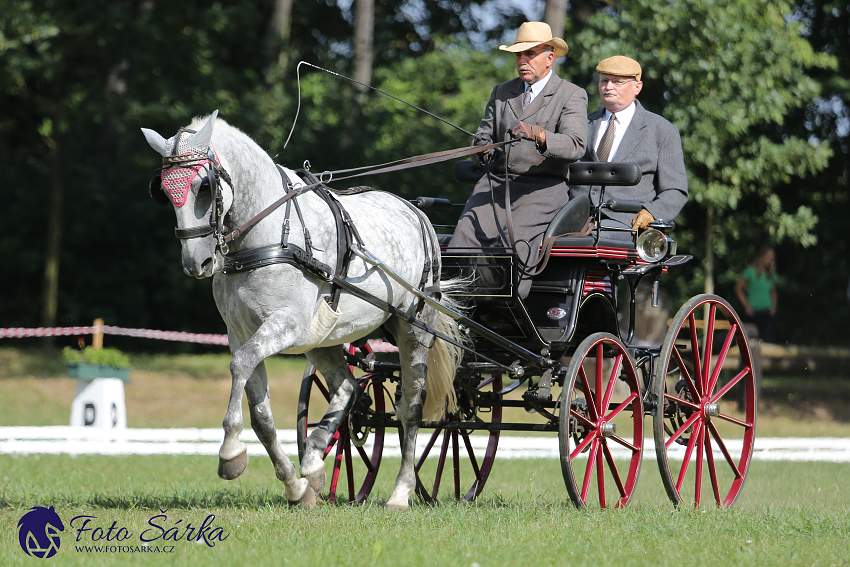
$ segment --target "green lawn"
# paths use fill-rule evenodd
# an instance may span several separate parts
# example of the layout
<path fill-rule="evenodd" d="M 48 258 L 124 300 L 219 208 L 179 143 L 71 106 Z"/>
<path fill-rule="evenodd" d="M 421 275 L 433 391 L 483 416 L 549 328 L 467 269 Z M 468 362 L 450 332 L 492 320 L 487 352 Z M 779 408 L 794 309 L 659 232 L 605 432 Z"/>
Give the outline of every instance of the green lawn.
<path fill-rule="evenodd" d="M 482 497 L 470 505 L 445 501 L 433 508 L 417 502 L 406 512 L 389 513 L 381 506 L 389 493 L 398 461 L 386 459 L 371 499 L 358 507 L 323 505 L 308 511 L 287 508 L 268 458 L 255 458 L 241 479 L 227 483 L 215 477 L 215 457 L 182 457 L 10 456 L 0 456 L 0 565 L 34 565 L 18 545 L 16 523 L 31 505 L 54 506 L 65 524 L 59 553 L 49 561 L 55 565 L 141 564 L 146 565 L 391 565 L 396 566 L 489 565 L 847 565 L 847 545 L 850 540 L 850 465 L 819 463 L 754 463 L 741 499 L 732 510 L 675 508 L 666 499 L 655 467 L 645 466 L 633 504 L 623 510 L 581 512 L 569 504 L 556 460 L 505 460 L 498 462 Z M 130 536 L 124 552 L 77 551 L 75 546 L 92 545 L 91 532 L 84 532 L 76 543 L 77 533 L 67 524 L 80 515 L 94 516 L 89 527 L 124 527 Z M 221 528 L 214 547 L 187 541 L 176 528 L 189 524 L 198 527 L 213 514 L 212 528 Z M 173 554 L 129 552 L 147 529 L 147 537 L 169 534 L 149 542 L 149 547 L 172 545 Z"/>

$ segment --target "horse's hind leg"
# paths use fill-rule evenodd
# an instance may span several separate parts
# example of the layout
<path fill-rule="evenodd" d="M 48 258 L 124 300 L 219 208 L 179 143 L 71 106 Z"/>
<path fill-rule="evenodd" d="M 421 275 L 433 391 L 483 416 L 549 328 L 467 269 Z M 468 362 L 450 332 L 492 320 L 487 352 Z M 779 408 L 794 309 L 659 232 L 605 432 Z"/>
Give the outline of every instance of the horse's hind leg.
<path fill-rule="evenodd" d="M 270 405 L 267 376 L 264 365 L 261 361 L 244 387 L 248 399 L 251 418 L 251 425 L 261 443 L 263 444 L 274 466 L 276 477 L 285 484 L 286 493 L 290 503 L 295 503 L 310 507 L 316 504 L 315 492 L 305 485 L 304 481 L 297 478 L 295 467 L 292 462 L 285 454 L 278 440 Z"/>
<path fill-rule="evenodd" d="M 320 493 L 327 481 L 323 459 L 328 442 L 337 429 L 342 418 L 347 414 L 358 385 L 345 361 L 343 350 L 340 346 L 314 349 L 307 353 L 309 360 L 325 378 L 331 397 L 328 409 L 320 422 L 312 430 L 307 439 L 303 457 L 300 467 L 301 476 L 309 481 L 311 488 Z"/>
<path fill-rule="evenodd" d="M 391 329 L 397 341 L 402 371 L 401 376 L 402 397 L 397 408 L 398 417 L 402 430 L 402 461 L 393 492 L 387 502 L 387 507 L 391 509 L 408 509 L 409 499 L 416 489 L 415 460 L 416 439 L 422 416 L 422 412 L 425 399 L 425 384 L 427 369 L 429 345 L 433 337 L 429 334 L 412 327 L 407 323 L 396 319 L 396 329 Z"/>

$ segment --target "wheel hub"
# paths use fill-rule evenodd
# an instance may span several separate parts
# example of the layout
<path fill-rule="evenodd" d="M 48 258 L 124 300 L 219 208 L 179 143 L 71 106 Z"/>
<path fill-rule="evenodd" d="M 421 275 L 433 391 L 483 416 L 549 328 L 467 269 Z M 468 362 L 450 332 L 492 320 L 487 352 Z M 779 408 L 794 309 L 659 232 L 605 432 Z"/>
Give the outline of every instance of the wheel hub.
<path fill-rule="evenodd" d="M 703 408 L 704 415 L 707 417 L 717 417 L 720 415 L 719 404 L 717 403 L 706 403 Z"/>
<path fill-rule="evenodd" d="M 599 429 L 600 432 L 603 437 L 613 437 L 616 433 L 616 423 L 606 422 L 602 423 Z"/>

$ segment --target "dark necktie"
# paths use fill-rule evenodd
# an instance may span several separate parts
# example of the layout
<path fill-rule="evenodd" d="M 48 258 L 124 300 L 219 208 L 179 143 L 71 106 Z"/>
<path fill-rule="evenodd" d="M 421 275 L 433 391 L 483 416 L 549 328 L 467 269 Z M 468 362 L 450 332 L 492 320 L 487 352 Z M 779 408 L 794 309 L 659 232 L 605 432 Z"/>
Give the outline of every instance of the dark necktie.
<path fill-rule="evenodd" d="M 606 130 L 597 149 L 597 157 L 600 162 L 607 162 L 613 144 L 615 133 L 615 114 L 612 113 Z"/>

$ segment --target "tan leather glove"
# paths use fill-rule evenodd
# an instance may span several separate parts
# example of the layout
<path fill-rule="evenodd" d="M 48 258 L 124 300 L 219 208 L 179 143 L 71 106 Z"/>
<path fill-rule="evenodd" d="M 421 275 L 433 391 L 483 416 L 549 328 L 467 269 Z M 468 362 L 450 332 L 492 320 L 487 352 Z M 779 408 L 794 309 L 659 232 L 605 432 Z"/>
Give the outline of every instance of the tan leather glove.
<path fill-rule="evenodd" d="M 642 208 L 640 212 L 635 216 L 632 222 L 632 229 L 646 229 L 648 224 L 656 219 L 654 217 L 646 208 Z"/>
<path fill-rule="evenodd" d="M 545 132 L 540 126 L 526 123 L 521 121 L 509 130 L 511 136 L 518 139 L 526 139 L 534 142 L 540 150 L 546 150 L 546 137 Z"/>

